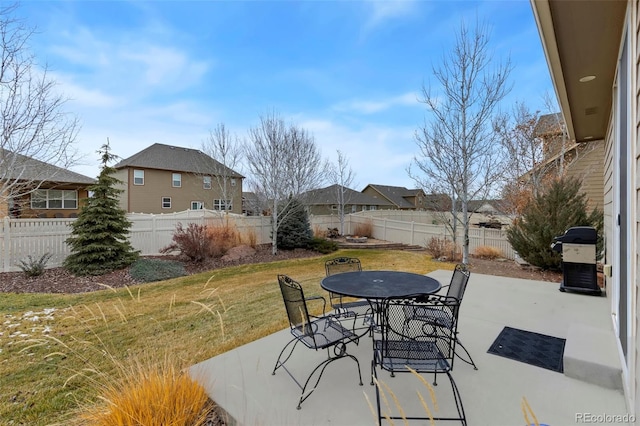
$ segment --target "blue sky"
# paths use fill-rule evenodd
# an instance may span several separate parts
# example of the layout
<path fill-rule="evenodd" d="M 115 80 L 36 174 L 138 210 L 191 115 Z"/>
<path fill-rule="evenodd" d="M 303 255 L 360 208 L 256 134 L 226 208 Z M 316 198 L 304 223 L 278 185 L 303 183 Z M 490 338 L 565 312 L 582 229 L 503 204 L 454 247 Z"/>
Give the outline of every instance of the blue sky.
<path fill-rule="evenodd" d="M 241 138 L 246 138 L 248 128 L 257 125 L 260 116 L 274 110 L 312 133 L 324 157 L 334 162 L 339 148 L 346 156 L 357 177 L 352 189 L 360 190 L 370 183 L 415 187 L 405 171 L 417 149 L 413 135 L 425 117 L 425 106 L 417 101 L 423 84 L 433 82 L 432 67 L 441 64 L 443 55 L 452 48 L 460 21 L 475 22 L 476 18 L 485 21 L 490 29 L 492 55 L 496 61 L 510 56 L 514 67 L 511 77 L 513 89 L 502 108 L 509 109 L 517 100 L 547 113 L 542 96 L 553 91 L 529 0 L 457 1 L 392 1 L 24 1 L 15 14 L 37 29 L 30 43 L 38 62 L 46 63 L 60 90 L 70 99 L 64 109 L 77 114 L 83 126 L 78 138 L 78 150 L 86 156 L 84 163 L 73 170 L 94 177 L 99 173 L 97 150 L 109 138 L 113 153 L 125 159 L 155 142 L 198 149 L 216 124 L 223 123 Z"/>

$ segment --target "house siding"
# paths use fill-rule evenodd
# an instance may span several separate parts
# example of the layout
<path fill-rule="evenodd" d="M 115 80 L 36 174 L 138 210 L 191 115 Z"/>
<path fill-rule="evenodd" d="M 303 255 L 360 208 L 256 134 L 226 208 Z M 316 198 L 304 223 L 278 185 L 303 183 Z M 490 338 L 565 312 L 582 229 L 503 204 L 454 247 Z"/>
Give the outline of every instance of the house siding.
<path fill-rule="evenodd" d="M 588 209 L 598 208 L 602 209 L 604 204 L 604 188 L 603 184 L 604 162 L 605 145 L 603 141 L 597 141 L 588 143 L 584 148 L 578 148 L 578 157 L 567 169 L 567 176 L 579 178 L 582 182 L 582 190 L 587 196 Z"/>
<path fill-rule="evenodd" d="M 631 35 L 631 43 L 634 61 L 632 73 L 632 86 L 635 90 L 635 101 L 633 106 L 635 121 L 635 156 L 631 172 L 634 177 L 635 191 L 635 232 L 631 231 L 631 235 L 636 235 L 635 240 L 631 242 L 633 253 L 628 254 L 631 258 L 635 257 L 635 287 L 635 291 L 628 297 L 632 298 L 632 313 L 629 314 L 634 316 L 634 326 L 632 332 L 635 337 L 632 354 L 635 356 L 630 366 L 631 368 L 630 374 L 633 379 L 633 408 L 636 415 L 640 404 L 640 384 L 636 373 L 640 371 L 640 360 L 638 357 L 638 349 L 640 346 L 640 339 L 637 332 L 640 323 L 640 319 L 638 315 L 637 304 L 638 286 L 639 284 L 637 271 L 640 270 L 640 258 L 637 248 L 637 244 L 640 239 L 640 217 L 637 216 L 640 211 L 640 205 L 637 204 L 640 199 L 640 186 L 639 177 L 637 172 L 640 167 L 640 159 L 638 155 L 640 148 L 639 144 L 640 140 L 640 109 L 640 43 L 637 42 L 640 38 L 640 1 L 636 0 L 632 3 L 631 12 L 631 21 L 635 31 L 628 31 Z"/>
<path fill-rule="evenodd" d="M 117 184 L 116 183 L 115 188 L 123 191 L 119 196 L 119 204 L 120 208 L 128 212 L 129 212 L 129 193 L 128 189 L 129 177 L 129 169 L 122 169 L 116 171 L 112 176 L 121 182 Z"/>
<path fill-rule="evenodd" d="M 136 168 L 137 170 L 141 169 L 145 171 L 144 185 L 133 185 L 133 168 L 126 168 L 127 187 L 121 198 L 127 206 L 126 211 L 130 212 L 159 214 L 182 211 L 190 209 L 192 201 L 203 201 L 205 209 L 214 209 L 214 199 L 221 199 L 221 191 L 217 184 L 215 176 L 212 180 L 212 189 L 203 189 L 203 176 L 186 172 Z M 238 178 L 236 186 L 230 188 L 232 203 L 232 213 L 242 214 L 242 179 Z M 172 173 L 181 173 L 181 187 L 172 187 Z M 162 208 L 162 197 L 171 197 L 171 208 Z"/>

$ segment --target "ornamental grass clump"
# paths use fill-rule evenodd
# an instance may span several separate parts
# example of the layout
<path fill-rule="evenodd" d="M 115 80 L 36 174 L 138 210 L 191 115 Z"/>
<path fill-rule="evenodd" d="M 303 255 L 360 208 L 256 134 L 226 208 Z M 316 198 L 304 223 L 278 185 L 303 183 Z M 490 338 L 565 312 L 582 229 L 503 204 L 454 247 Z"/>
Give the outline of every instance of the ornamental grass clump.
<path fill-rule="evenodd" d="M 49 260 L 53 255 L 48 252 L 39 258 L 35 258 L 28 254 L 28 260 L 23 260 L 19 261 L 18 266 L 28 277 L 34 277 L 42 275 L 46 269 L 46 265 Z"/>
<path fill-rule="evenodd" d="M 193 426 L 204 425 L 208 413 L 213 407 L 203 387 L 184 372 L 178 369 L 168 356 L 157 363 L 135 358 L 127 364 L 120 364 L 115 378 L 99 383 L 98 390 L 101 403 L 83 408 L 80 418 L 81 423 L 97 426 L 135 426 L 139 425 L 152 426 L 156 425 Z"/>
<path fill-rule="evenodd" d="M 498 248 L 491 246 L 479 246 L 475 249 L 474 254 L 475 256 L 482 259 L 497 259 L 503 257 L 503 251 Z"/>

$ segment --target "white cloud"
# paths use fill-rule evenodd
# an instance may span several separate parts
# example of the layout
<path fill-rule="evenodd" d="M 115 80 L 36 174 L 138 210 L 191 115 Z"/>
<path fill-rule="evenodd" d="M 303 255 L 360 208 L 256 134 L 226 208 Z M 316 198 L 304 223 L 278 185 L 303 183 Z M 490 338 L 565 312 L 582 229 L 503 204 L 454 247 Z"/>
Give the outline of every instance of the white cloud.
<path fill-rule="evenodd" d="M 55 69 L 67 81 L 79 86 L 94 87 L 109 87 L 110 91 L 123 93 L 130 97 L 135 94 L 176 92 L 191 87 L 197 86 L 212 66 L 212 61 L 192 58 L 186 49 L 165 43 L 143 32 L 139 33 L 120 34 L 116 37 L 101 36 L 82 26 L 73 32 L 65 31 L 50 47 L 49 52 L 57 56 L 62 64 L 72 65 L 74 74 L 64 75 L 64 70 Z"/>
<path fill-rule="evenodd" d="M 367 3 L 371 6 L 371 13 L 364 27 L 365 32 L 369 31 L 387 21 L 398 18 L 408 16 L 414 11 L 415 0 L 374 0 Z"/>
<path fill-rule="evenodd" d="M 86 107 L 105 108 L 113 108 L 124 100 L 106 93 L 96 88 L 92 89 L 75 83 L 71 80 L 72 76 L 68 74 L 49 73 L 49 76 L 58 84 L 58 89 L 62 92 L 64 97 L 69 99 L 73 105 L 81 110 Z"/>
<path fill-rule="evenodd" d="M 372 101 L 373 100 L 354 100 L 339 102 L 331 108 L 340 112 L 351 112 L 361 114 L 371 114 L 383 111 L 398 106 L 418 106 L 418 95 L 415 93 L 406 93 L 401 95 L 385 99 Z"/>
<path fill-rule="evenodd" d="M 415 149 L 415 145 L 413 141 L 414 128 L 385 126 L 371 123 L 363 123 L 357 127 L 350 127 L 323 119 L 308 118 L 297 123 L 312 133 L 325 158 L 332 162 L 337 161 L 337 150 L 341 151 L 347 158 L 350 166 L 357 175 L 351 189 L 360 190 L 370 183 L 404 186 L 410 188 L 415 186 L 412 180 L 406 173 L 406 168 L 411 162 Z"/>

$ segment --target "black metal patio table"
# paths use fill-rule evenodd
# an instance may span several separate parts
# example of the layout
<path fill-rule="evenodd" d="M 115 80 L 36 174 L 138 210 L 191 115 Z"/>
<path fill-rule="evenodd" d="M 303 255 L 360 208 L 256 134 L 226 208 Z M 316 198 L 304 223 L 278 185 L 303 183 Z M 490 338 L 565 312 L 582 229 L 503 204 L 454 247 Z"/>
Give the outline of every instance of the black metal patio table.
<path fill-rule="evenodd" d="M 325 290 L 347 296 L 372 300 L 378 300 L 390 297 L 399 297 L 422 293 L 434 293 L 441 289 L 441 283 L 433 278 L 421 274 L 397 271 L 367 270 L 341 273 L 328 276 L 322 279 L 321 286 Z"/>
<path fill-rule="evenodd" d="M 440 290 L 441 285 L 438 280 L 421 274 L 397 271 L 371 270 L 339 273 L 322 278 L 321 287 L 328 291 L 346 296 L 364 299 L 369 301 L 375 313 L 379 314 L 378 302 L 389 297 L 402 297 L 421 293 L 432 294 Z"/>

